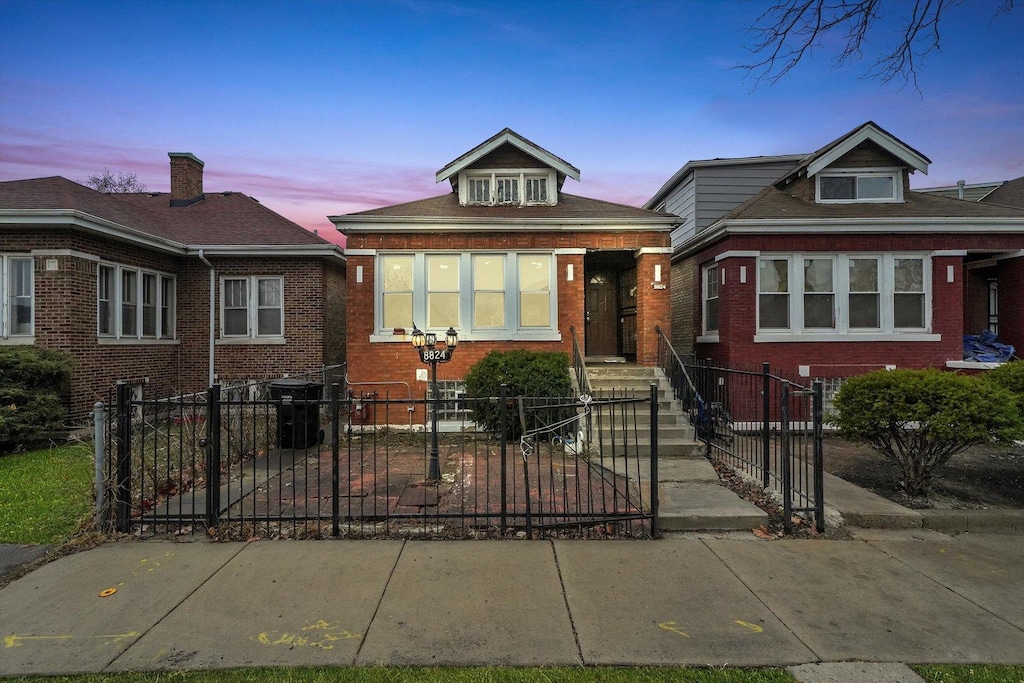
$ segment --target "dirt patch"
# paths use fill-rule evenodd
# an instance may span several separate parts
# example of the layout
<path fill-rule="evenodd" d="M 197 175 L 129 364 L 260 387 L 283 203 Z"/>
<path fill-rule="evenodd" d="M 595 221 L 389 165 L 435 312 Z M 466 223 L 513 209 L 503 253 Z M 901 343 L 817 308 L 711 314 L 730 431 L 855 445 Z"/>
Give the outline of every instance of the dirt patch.
<path fill-rule="evenodd" d="M 907 507 L 918 509 L 963 509 L 1024 508 L 1024 446 L 975 446 L 955 456 L 937 472 L 929 497 L 911 497 L 900 490 L 898 468 L 866 445 L 853 443 L 835 436 L 826 436 L 824 443 L 824 466 L 826 471 Z"/>

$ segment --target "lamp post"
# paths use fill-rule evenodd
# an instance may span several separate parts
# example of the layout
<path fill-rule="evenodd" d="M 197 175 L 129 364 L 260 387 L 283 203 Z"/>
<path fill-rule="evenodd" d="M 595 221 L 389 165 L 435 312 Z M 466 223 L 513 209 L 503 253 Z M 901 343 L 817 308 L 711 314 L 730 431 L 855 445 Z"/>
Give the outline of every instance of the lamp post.
<path fill-rule="evenodd" d="M 431 366 L 431 375 L 430 392 L 434 399 L 434 407 L 431 420 L 432 436 L 427 479 L 432 482 L 440 480 L 439 461 L 438 432 L 438 408 L 437 367 L 438 363 L 446 363 L 451 360 L 458 342 L 458 336 L 453 327 L 449 327 L 445 335 L 445 348 L 437 348 L 437 335 L 433 333 L 423 333 L 413 322 L 412 344 L 416 349 L 422 362 Z"/>

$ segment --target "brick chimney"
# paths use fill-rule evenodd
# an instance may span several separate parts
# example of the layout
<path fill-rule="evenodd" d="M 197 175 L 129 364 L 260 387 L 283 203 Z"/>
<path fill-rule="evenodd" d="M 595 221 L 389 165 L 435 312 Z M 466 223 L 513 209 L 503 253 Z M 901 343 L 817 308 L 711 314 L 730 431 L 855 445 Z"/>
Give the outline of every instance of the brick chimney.
<path fill-rule="evenodd" d="M 171 188 L 170 207 L 187 207 L 204 199 L 203 182 L 203 172 L 204 162 L 190 153 L 173 153 L 168 153 L 170 160 L 170 182 Z"/>

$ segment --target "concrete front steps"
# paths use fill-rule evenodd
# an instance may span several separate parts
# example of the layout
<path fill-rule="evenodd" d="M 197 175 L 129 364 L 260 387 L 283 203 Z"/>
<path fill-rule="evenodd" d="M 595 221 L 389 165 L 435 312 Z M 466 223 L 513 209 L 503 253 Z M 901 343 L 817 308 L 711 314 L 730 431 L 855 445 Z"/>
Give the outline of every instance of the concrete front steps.
<path fill-rule="evenodd" d="M 587 361 L 587 370 L 594 398 L 632 396 L 649 398 L 651 383 L 657 384 L 659 409 L 658 432 L 659 528 L 664 531 L 717 531 L 748 530 L 767 524 L 767 514 L 723 485 L 711 464 L 704 456 L 704 447 L 695 437 L 693 428 L 678 402 L 674 400 L 670 384 L 661 369 L 622 363 L 594 363 Z M 600 464 L 610 471 L 627 476 L 638 483 L 645 500 L 650 500 L 650 408 L 638 405 L 635 414 L 636 436 L 628 458 L 608 455 L 600 460 Z M 611 425 L 602 425 L 601 437 L 610 443 Z M 631 409 L 628 414 L 631 423 L 634 419 Z"/>

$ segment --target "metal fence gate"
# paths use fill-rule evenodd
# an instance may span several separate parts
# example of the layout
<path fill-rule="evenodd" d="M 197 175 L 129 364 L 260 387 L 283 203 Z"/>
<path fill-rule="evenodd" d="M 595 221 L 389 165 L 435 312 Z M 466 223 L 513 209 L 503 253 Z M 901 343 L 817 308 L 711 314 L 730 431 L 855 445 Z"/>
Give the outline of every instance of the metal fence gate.
<path fill-rule="evenodd" d="M 167 398 L 143 398 L 121 385 L 107 414 L 108 510 L 112 525 L 121 532 L 172 533 L 207 531 L 222 538 L 283 537 L 539 537 L 557 534 L 591 537 L 653 536 L 657 534 L 657 396 L 592 400 L 588 397 L 538 398 L 515 396 L 403 399 L 375 395 L 343 395 L 340 383 L 326 386 L 326 396 L 278 396 L 245 388 L 228 390 L 216 385 L 203 393 Z M 434 410 L 447 417 L 435 442 L 429 417 Z M 428 477 L 432 457 L 440 464 L 438 478 Z M 650 425 L 635 418 L 638 410 L 651 412 Z M 482 428 L 474 419 L 489 414 L 490 429 Z"/>

